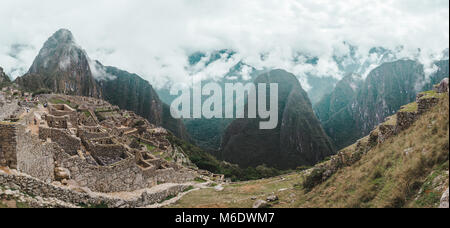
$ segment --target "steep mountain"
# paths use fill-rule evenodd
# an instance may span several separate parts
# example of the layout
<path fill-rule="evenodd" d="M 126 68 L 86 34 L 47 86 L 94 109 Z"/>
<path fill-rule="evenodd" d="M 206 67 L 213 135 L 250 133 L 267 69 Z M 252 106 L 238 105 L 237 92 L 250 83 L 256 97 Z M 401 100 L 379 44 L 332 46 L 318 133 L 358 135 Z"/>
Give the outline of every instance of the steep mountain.
<path fill-rule="evenodd" d="M 275 194 L 278 200 L 268 205 L 274 208 L 402 208 L 448 208 L 449 168 L 449 100 L 448 93 L 440 94 L 430 91 L 425 93 L 418 103 L 408 105 L 389 121 L 380 125 L 371 135 L 361 139 L 356 143 L 342 150 L 335 156 L 311 169 L 277 177 L 254 181 L 243 182 L 227 186 L 227 191 L 212 191 L 208 189 L 203 189 L 184 196 L 176 203 L 171 206 L 178 208 L 205 207 L 248 208 L 254 206 L 256 202 L 267 199 Z M 400 131 L 396 130 L 398 125 L 409 121 L 409 126 Z M 408 106 L 425 108 L 420 115 Z M 398 116 L 408 117 L 413 115 L 414 118 L 398 118 Z M 250 199 L 256 195 L 257 199 Z M 404 115 L 400 112 L 409 113 Z"/>
<path fill-rule="evenodd" d="M 16 79 L 16 82 L 23 88 L 30 91 L 49 90 L 58 93 L 103 98 L 112 104 L 117 105 L 122 109 L 130 110 L 146 118 L 155 125 L 162 126 L 171 131 L 177 136 L 183 139 L 189 139 L 182 122 L 171 117 L 169 107 L 160 100 L 157 93 L 150 84 L 139 76 L 110 66 L 103 66 L 100 62 L 90 60 L 86 52 L 77 45 L 71 32 L 65 29 L 61 29 L 48 39 L 34 61 L 28 73 L 25 75 Z"/>
<path fill-rule="evenodd" d="M 2 86 L 4 84 L 11 82 L 10 78 L 4 73 L 3 68 L 0 67 L 0 86 Z"/>
<path fill-rule="evenodd" d="M 435 63 L 440 69 L 431 76 L 428 83 L 425 78 L 424 67 L 420 63 L 410 60 L 400 60 L 395 62 L 385 63 L 372 71 L 350 102 L 339 110 L 333 109 L 326 99 L 319 105 L 315 106 L 316 113 L 322 121 L 324 129 L 331 138 L 338 149 L 340 149 L 353 143 L 358 139 L 366 135 L 377 125 L 383 122 L 385 118 L 391 115 L 403 105 L 407 104 L 415 100 L 416 95 L 418 91 L 429 89 L 431 85 L 436 83 L 448 76 L 448 60 Z M 343 97 L 352 95 L 344 92 L 339 92 L 337 87 L 331 96 L 338 94 L 339 96 Z M 350 101 L 347 98 L 346 102 Z"/>
<path fill-rule="evenodd" d="M 326 95 L 314 106 L 314 110 L 316 114 L 321 122 L 326 122 L 335 114 L 352 102 L 357 93 L 361 87 L 364 81 L 360 75 L 353 74 L 349 74 L 336 84 L 336 85 L 332 92 Z"/>
<path fill-rule="evenodd" d="M 27 74 L 17 79 L 18 84 L 30 90 L 35 91 L 42 88 L 50 89 L 55 92 L 73 95 L 88 96 L 98 98 L 102 97 L 101 90 L 96 82 L 90 67 L 90 61 L 85 51 L 75 43 L 75 39 L 69 30 L 61 29 L 52 35 L 44 44 L 38 55 L 35 59 Z"/>
<path fill-rule="evenodd" d="M 279 101 L 278 105 L 279 117 L 278 126 L 272 130 L 260 130 L 259 126 L 260 118 L 252 119 L 247 118 L 243 119 L 237 119 L 230 124 L 225 133 L 222 142 L 222 149 L 220 157 L 227 161 L 246 167 L 253 166 L 253 167 L 264 164 L 282 169 L 293 168 L 304 165 L 312 165 L 334 153 L 333 147 L 312 110 L 312 107 L 307 95 L 294 75 L 282 70 L 274 70 L 261 75 L 253 82 L 258 83 L 278 83 L 279 95 Z"/>

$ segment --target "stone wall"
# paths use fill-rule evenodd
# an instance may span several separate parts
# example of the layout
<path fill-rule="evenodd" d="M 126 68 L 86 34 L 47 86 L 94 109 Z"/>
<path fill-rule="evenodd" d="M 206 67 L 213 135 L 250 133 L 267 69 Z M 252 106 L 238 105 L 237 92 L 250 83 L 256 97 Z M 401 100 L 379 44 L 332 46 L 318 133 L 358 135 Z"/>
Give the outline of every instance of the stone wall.
<path fill-rule="evenodd" d="M 87 187 L 93 191 L 102 192 L 111 192 L 132 191 L 145 188 L 149 188 L 157 184 L 154 178 L 145 177 L 133 158 L 132 157 L 128 158 L 109 166 L 97 166 L 91 165 L 81 158 L 77 156 L 73 156 L 65 159 L 59 162 L 61 166 L 70 170 L 71 176 L 80 186 Z"/>
<path fill-rule="evenodd" d="M 8 103 L 7 102 L 2 105 L 4 106 L 1 106 L 0 117 L 0 121 L 4 120 L 5 119 L 10 118 L 10 116 L 14 114 L 20 107 L 18 105 L 17 101 L 15 101 L 13 100 L 12 102 Z"/>
<path fill-rule="evenodd" d="M 73 109 L 68 106 L 69 105 L 63 104 L 50 104 L 48 109 L 50 114 L 50 115 L 62 117 L 63 116 L 67 116 L 69 117 L 69 121 L 74 125 L 78 124 L 77 123 L 78 118 L 76 110 Z"/>
<path fill-rule="evenodd" d="M 418 114 L 422 114 L 429 110 L 436 105 L 437 105 L 440 99 L 436 97 L 432 97 L 430 98 L 420 98 L 417 100 L 418 106 Z"/>
<path fill-rule="evenodd" d="M 397 127 L 396 131 L 402 131 L 410 127 L 417 119 L 419 115 L 418 116 L 417 112 L 409 112 L 401 111 L 397 113 Z"/>
<path fill-rule="evenodd" d="M 41 143 L 37 137 L 33 138 L 30 132 L 25 132 L 25 126 L 18 124 L 2 123 L 0 126 L 0 166 L 5 166 L 19 170 L 47 182 L 53 181 L 54 177 L 54 163 L 53 154 L 57 151 L 61 150 L 56 143 Z"/>
<path fill-rule="evenodd" d="M 42 140 L 47 141 L 45 140 L 50 139 L 54 142 L 58 143 L 65 152 L 71 155 L 76 155 L 78 151 L 81 147 L 81 140 L 69 134 L 67 130 L 63 129 L 50 128 L 44 127 L 40 126 L 42 127 L 39 127 L 39 138 Z"/>
<path fill-rule="evenodd" d="M 52 182 L 54 179 L 54 160 L 53 155 L 62 149 L 55 143 L 42 143 L 37 137 L 33 137 L 30 132 L 24 132 L 19 134 L 18 133 L 17 156 L 17 170 L 21 171 L 48 183 Z"/>
<path fill-rule="evenodd" d="M 78 135 L 81 139 L 86 140 L 92 139 L 103 138 L 107 137 L 110 135 L 106 132 L 102 132 L 98 127 L 91 127 L 83 126 L 83 127 L 78 129 Z"/>
<path fill-rule="evenodd" d="M 165 169 L 160 169 L 155 171 L 155 175 L 157 183 L 161 184 L 162 183 L 183 183 L 188 182 L 194 180 L 197 175 L 194 171 L 186 170 L 181 171 L 177 172 L 172 168 L 169 168 Z"/>
<path fill-rule="evenodd" d="M 47 123 L 50 128 L 55 128 L 66 129 L 68 128 L 69 116 L 58 116 L 46 115 L 45 120 L 46 118 Z"/>
<path fill-rule="evenodd" d="M 19 175 L 15 174 L 7 174 L 0 170 L 0 185 L 8 187 L 12 189 L 17 189 L 30 195 L 38 196 L 46 198 L 53 198 L 79 206 L 91 206 L 104 205 L 111 208 L 117 207 L 124 208 L 129 208 L 142 207 L 160 202 L 170 196 L 174 196 L 184 191 L 191 186 L 187 184 L 169 184 L 158 190 L 149 189 L 145 190 L 137 196 L 130 199 L 123 199 L 106 195 L 74 191 L 68 188 L 61 187 L 46 183 L 30 176 L 22 174 Z"/>
<path fill-rule="evenodd" d="M 17 147 L 17 128 L 20 128 L 20 125 L 12 123 L 2 122 L 0 122 L 0 166 L 7 166 L 12 168 L 16 168 L 17 166 L 17 153 L 16 155 Z"/>

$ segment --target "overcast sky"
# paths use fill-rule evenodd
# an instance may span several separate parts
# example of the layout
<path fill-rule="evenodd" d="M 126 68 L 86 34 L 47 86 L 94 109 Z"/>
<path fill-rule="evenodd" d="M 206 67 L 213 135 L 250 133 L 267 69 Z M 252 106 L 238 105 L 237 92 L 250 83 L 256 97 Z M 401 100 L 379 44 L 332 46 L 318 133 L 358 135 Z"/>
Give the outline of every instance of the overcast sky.
<path fill-rule="evenodd" d="M 1 0 L 0 9 L 0 65 L 15 78 L 27 71 L 33 60 L 47 38 L 60 28 L 66 28 L 72 31 L 78 44 L 84 48 L 92 59 L 97 59 L 105 65 L 112 65 L 138 74 L 158 86 L 169 80 L 182 80 L 189 75 L 187 56 L 194 51 L 212 51 L 226 48 L 236 50 L 239 54 L 233 61 L 242 60 L 257 67 L 276 67 L 294 71 L 298 76 L 302 71 L 312 70 L 293 62 L 293 55 L 298 52 L 320 57 L 321 61 L 316 69 L 318 75 L 334 74 L 336 67 L 330 60 L 332 55 L 345 54 L 349 49 L 341 43 L 345 41 L 359 47 L 358 51 L 363 55 L 372 47 L 379 46 L 394 49 L 402 44 L 405 48 L 405 56 L 421 48 L 425 60 L 432 54 L 436 56 L 449 46 L 449 0 L 443 0 L 281 0 L 110 0 Z M 225 61 L 213 68 L 204 71 L 203 74 L 218 74 L 234 62 Z M 261 53 L 270 56 L 261 62 Z"/>

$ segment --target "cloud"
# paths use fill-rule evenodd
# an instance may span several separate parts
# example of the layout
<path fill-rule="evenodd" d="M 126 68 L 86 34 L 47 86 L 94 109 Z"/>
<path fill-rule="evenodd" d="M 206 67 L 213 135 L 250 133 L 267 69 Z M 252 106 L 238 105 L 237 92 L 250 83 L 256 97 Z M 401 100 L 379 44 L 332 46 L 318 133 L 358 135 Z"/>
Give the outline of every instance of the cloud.
<path fill-rule="evenodd" d="M 328 75 L 338 78 L 342 77 L 340 70 L 332 57 L 349 55 L 350 49 L 344 42 L 357 46 L 355 57 L 361 61 L 368 58 L 367 54 L 371 48 L 380 46 L 393 50 L 403 47 L 396 57 L 415 57 L 427 63 L 449 46 L 449 0 L 390 0 L 386 1 L 366 0 L 343 1 L 325 0 L 244 0 L 211 1 L 199 0 L 148 1 L 144 0 L 86 0 L 72 1 L 50 0 L 2 0 L 0 27 L 0 64 L 13 78 L 23 74 L 29 67 L 46 39 L 60 28 L 67 28 L 72 31 L 79 45 L 85 49 L 92 59 L 98 60 L 105 65 L 110 65 L 139 74 L 157 87 L 163 86 L 168 82 L 179 82 L 188 81 L 191 74 L 201 74 L 205 77 L 220 77 L 231 64 L 241 60 L 257 69 L 266 68 L 283 68 L 296 74 L 303 83 L 307 74 Z M 231 59 L 222 59 L 216 63 L 194 71 L 189 65 L 188 56 L 196 51 L 209 52 L 223 49 L 229 49 L 239 53 Z M 298 59 L 298 53 L 308 56 L 320 58 L 317 65 L 306 64 L 305 59 Z M 377 65 L 374 60 L 372 67 Z"/>

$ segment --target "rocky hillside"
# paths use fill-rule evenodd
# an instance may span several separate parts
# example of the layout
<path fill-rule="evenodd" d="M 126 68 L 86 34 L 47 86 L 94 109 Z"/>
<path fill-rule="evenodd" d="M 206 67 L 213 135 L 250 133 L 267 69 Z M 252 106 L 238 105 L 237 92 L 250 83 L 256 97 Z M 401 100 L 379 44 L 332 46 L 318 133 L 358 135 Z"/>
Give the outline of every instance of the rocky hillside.
<path fill-rule="evenodd" d="M 100 62 L 91 60 L 83 49 L 77 45 L 71 32 L 65 29 L 61 29 L 48 39 L 34 61 L 27 74 L 15 80 L 23 88 L 31 92 L 42 91 L 51 91 L 57 93 L 103 98 L 113 104 L 118 106 L 122 109 L 130 110 L 146 118 L 152 123 L 166 128 L 174 133 L 175 135 L 184 139 L 188 139 L 188 136 L 181 121 L 172 118 L 167 107 L 159 98 L 152 86 L 146 81 L 139 76 L 113 67 L 103 66 Z"/>
<path fill-rule="evenodd" d="M 310 169 L 274 178 L 270 178 L 262 180 L 228 184 L 215 189 L 205 189 L 187 194 L 181 200 L 169 207 L 246 208 L 257 207 L 296 208 L 367 208 L 403 207 L 410 208 L 434 208 L 441 207 L 448 208 L 449 170 L 449 107 L 448 80 L 435 91 L 430 91 L 419 94 L 416 102 L 406 105 L 395 115 L 390 117 L 387 121 L 375 128 L 370 135 L 361 139 L 357 143 L 342 150 L 336 155 Z"/>
<path fill-rule="evenodd" d="M 0 86 L 4 85 L 5 84 L 10 82 L 10 78 L 4 73 L 3 68 L 0 67 Z"/>
<path fill-rule="evenodd" d="M 358 85 L 346 78 L 341 81 L 332 93 L 324 98 L 320 103 L 315 106 L 316 113 L 321 121 L 326 132 L 331 138 L 338 149 L 344 148 L 370 132 L 374 127 L 383 122 L 385 118 L 395 113 L 401 106 L 414 101 L 418 91 L 430 89 L 432 85 L 439 82 L 448 75 L 448 61 L 437 62 L 439 69 L 435 74 L 431 75 L 430 82 L 426 83 L 423 65 L 411 60 L 400 60 L 394 62 L 386 63 L 375 69 L 369 74 L 365 81 Z M 338 102 L 336 106 L 336 97 Z"/>
<path fill-rule="evenodd" d="M 294 75 L 282 70 L 275 70 L 261 75 L 255 80 L 255 83 L 278 83 L 279 91 L 279 119 L 278 126 L 272 130 L 260 130 L 259 125 L 260 119 L 240 119 L 233 121 L 227 129 L 223 139 L 222 146 L 221 157 L 227 161 L 246 167 L 251 166 L 256 166 L 264 164 L 282 169 L 293 168 L 303 165 L 312 165 L 328 156 L 332 155 L 334 151 L 333 147 L 312 110 L 311 104 L 306 93 L 302 88 L 299 82 Z"/>

